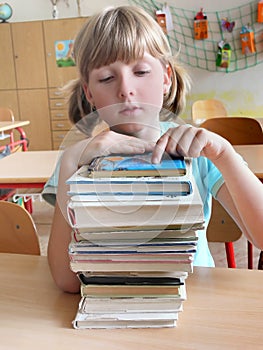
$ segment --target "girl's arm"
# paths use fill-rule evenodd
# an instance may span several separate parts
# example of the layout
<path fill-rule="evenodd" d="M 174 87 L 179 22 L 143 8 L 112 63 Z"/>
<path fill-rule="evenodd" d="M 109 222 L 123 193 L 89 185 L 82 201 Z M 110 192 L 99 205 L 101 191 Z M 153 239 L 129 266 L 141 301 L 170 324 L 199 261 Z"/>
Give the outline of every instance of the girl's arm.
<path fill-rule="evenodd" d="M 238 156 L 233 148 L 217 159 L 214 163 L 221 172 L 224 178 L 226 189 L 219 192 L 218 195 L 218 199 L 236 221 L 247 238 L 252 243 L 260 249 L 263 249 L 263 236 L 262 232 L 263 218 L 263 185 L 260 180 L 256 177 Z"/>
<path fill-rule="evenodd" d="M 237 154 L 231 144 L 226 140 L 220 136 L 205 129 L 193 127 L 188 125 L 180 125 L 182 126 L 170 129 L 159 139 L 153 153 L 153 162 L 159 162 L 164 152 L 171 154 L 193 157 L 205 156 L 211 160 L 223 175 L 225 182 L 219 191 L 217 198 L 237 223 L 249 240 L 260 249 L 263 249 L 263 236 L 262 232 L 263 222 L 263 185 L 255 175 L 250 170 L 243 161 Z"/>
<path fill-rule="evenodd" d="M 72 230 L 62 214 L 59 206 L 57 202 L 56 204 L 54 214 L 49 241 L 48 248 L 48 259 L 50 267 L 51 272 L 54 280 L 59 288 L 66 292 L 74 293 L 78 293 L 80 285 L 76 274 L 71 271 L 70 267 L 68 249 L 69 244 L 71 240 L 71 232 Z"/>

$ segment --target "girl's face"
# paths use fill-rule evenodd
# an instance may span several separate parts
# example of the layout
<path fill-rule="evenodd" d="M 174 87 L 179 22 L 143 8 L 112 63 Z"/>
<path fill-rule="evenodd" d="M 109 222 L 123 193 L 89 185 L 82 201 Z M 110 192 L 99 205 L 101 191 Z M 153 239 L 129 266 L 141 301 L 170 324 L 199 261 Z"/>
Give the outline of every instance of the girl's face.
<path fill-rule="evenodd" d="M 145 53 L 142 59 L 137 60 L 127 64 L 121 61 L 117 61 L 111 64 L 91 71 L 89 77 L 89 81 L 88 85 L 84 86 L 86 97 L 90 104 L 95 106 L 99 113 L 101 118 L 115 131 L 136 136 L 141 131 L 146 127 L 153 126 L 157 126 L 159 122 L 159 112 L 162 107 L 163 101 L 163 95 L 168 92 L 171 84 L 170 70 L 164 67 L 159 60 L 147 53 Z"/>

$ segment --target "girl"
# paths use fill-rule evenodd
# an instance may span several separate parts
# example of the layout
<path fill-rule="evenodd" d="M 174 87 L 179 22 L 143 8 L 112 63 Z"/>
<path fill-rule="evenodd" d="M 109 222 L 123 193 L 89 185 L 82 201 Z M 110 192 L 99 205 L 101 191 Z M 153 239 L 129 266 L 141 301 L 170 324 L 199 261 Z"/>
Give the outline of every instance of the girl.
<path fill-rule="evenodd" d="M 188 125 L 179 125 L 173 122 L 184 107 L 186 94 L 189 87 L 189 80 L 186 74 L 177 64 L 172 54 L 166 37 L 159 26 L 152 17 L 139 8 L 126 6 L 105 10 L 89 19 L 79 33 L 74 44 L 74 56 L 80 77 L 70 85 L 71 95 L 69 102 L 69 113 L 71 121 L 76 124 L 87 134 L 86 138 L 65 150 L 58 168 L 59 172 L 58 183 L 55 175 L 47 184 L 43 194 L 46 199 L 49 193 L 56 193 L 56 203 L 48 250 L 48 258 L 52 274 L 57 285 L 66 292 L 79 292 L 79 281 L 69 267 L 68 246 L 71 239 L 71 229 L 66 218 L 67 194 L 68 189 L 65 182 L 81 165 L 90 163 L 95 157 L 114 153 L 142 153 L 152 151 L 152 163 L 159 163 L 164 153 L 193 157 L 193 172 L 203 201 L 206 226 L 209 220 L 211 211 L 211 196 L 215 197 L 232 216 L 248 239 L 263 250 L 263 238 L 262 231 L 263 187 L 259 180 L 255 177 L 234 150 L 228 141 L 217 135 L 206 130 Z M 198 250 L 195 257 L 195 265 L 214 266 L 207 244 L 205 231 L 199 233 Z M 96 125 L 102 123 L 108 127 L 93 137 L 92 131 Z M 160 113 L 163 107 L 165 112 L 161 117 L 167 121 L 160 121 Z M 97 112 L 89 114 L 95 107 Z"/>

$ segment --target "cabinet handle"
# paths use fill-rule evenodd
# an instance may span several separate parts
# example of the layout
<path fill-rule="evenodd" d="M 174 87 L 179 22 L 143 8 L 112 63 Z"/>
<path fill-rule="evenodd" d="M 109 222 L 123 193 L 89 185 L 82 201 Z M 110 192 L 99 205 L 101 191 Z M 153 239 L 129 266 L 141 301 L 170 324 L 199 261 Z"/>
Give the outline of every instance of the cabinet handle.
<path fill-rule="evenodd" d="M 55 103 L 55 106 L 62 106 L 64 104 L 60 103 Z"/>
<path fill-rule="evenodd" d="M 64 127 L 66 125 L 62 124 L 56 124 L 57 127 Z"/>

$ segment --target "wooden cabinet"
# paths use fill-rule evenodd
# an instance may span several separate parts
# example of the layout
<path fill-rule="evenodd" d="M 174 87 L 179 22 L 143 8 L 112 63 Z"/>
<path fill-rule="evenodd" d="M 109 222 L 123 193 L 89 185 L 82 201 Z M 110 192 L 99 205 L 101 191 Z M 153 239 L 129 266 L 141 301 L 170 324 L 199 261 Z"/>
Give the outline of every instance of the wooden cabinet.
<path fill-rule="evenodd" d="M 49 100 L 51 120 L 52 137 L 53 149 L 59 149 L 67 135 L 68 131 L 71 129 L 72 125 L 69 120 L 68 115 L 66 103 L 63 93 L 59 88 L 49 88 Z"/>
<path fill-rule="evenodd" d="M 71 18 L 73 19 L 50 20 L 44 22 L 44 32 L 46 52 L 47 71 L 48 79 L 48 87 L 60 87 L 70 80 L 76 78 L 76 71 L 75 67 L 58 67 L 56 63 L 56 59 L 55 44 L 56 41 L 73 40 L 81 27 L 86 20 L 86 18 Z"/>
<path fill-rule="evenodd" d="M 1 74 L 0 85 L 0 90 L 16 89 L 16 82 L 14 62 L 14 58 L 12 48 L 11 26 L 8 22 L 0 25 L 1 50 L 0 51 L 0 70 Z"/>
<path fill-rule="evenodd" d="M 49 114 L 48 94 L 46 89 L 29 89 L 27 90 L 18 90 L 19 107 L 20 111 L 20 116 L 21 120 L 30 120 L 30 125 L 27 126 L 26 131 L 27 136 L 29 140 L 29 150 L 33 151 L 38 150 L 52 150 L 51 130 Z"/>
<path fill-rule="evenodd" d="M 8 23 L 0 25 L 1 48 L 0 53 L 0 105 L 8 107 L 12 109 L 17 120 L 30 120 L 30 125 L 25 130 L 30 141 L 29 150 L 42 150 L 57 149 L 71 128 L 64 99 L 59 88 L 64 85 L 70 80 L 76 78 L 76 67 L 58 67 L 56 61 L 55 42 L 62 40 L 74 40 L 77 33 L 87 18 L 71 18 L 69 19 Z"/>
<path fill-rule="evenodd" d="M 43 25 L 42 21 L 31 22 L 12 23 L 12 31 L 14 52 L 17 81 L 17 89 L 47 88 L 47 77 L 45 61 L 45 56 L 43 34 Z"/>
<path fill-rule="evenodd" d="M 49 100 L 51 121 L 53 149 L 63 148 L 63 143 L 68 136 L 68 133 L 72 126 L 68 118 L 67 105 L 62 92 L 60 88 L 66 84 L 69 81 L 77 77 L 76 69 L 74 66 L 68 67 L 58 67 L 56 61 L 55 43 L 58 41 L 73 40 L 83 24 L 88 19 L 84 18 L 74 18 L 70 19 L 66 19 L 46 21 L 44 23 L 44 32 L 46 52 L 46 58 L 49 93 Z"/>

